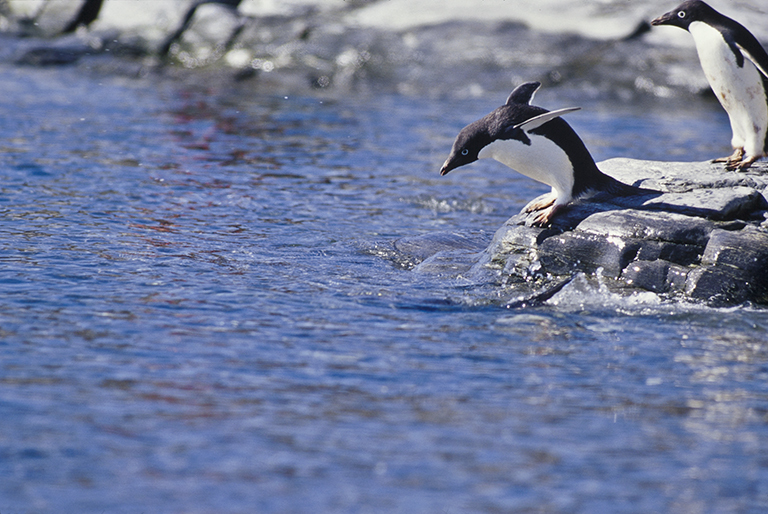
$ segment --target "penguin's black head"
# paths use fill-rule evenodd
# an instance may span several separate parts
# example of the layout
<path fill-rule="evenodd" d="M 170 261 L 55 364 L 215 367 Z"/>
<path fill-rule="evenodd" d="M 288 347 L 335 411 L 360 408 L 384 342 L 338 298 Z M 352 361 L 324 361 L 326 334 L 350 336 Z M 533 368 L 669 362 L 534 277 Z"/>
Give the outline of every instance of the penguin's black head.
<path fill-rule="evenodd" d="M 707 4 L 699 0 L 689 0 L 684 2 L 676 8 L 669 12 L 653 20 L 651 24 L 655 26 L 664 25 L 676 26 L 687 30 L 690 24 L 695 21 L 706 21 L 713 13 L 717 13 Z"/>
<path fill-rule="evenodd" d="M 481 150 L 490 143 L 492 139 L 487 128 L 487 124 L 484 118 L 473 123 L 465 127 L 460 131 L 455 140 L 449 156 L 443 165 L 440 171 L 440 175 L 444 175 L 452 170 L 471 163 L 478 160 L 478 155 Z"/>

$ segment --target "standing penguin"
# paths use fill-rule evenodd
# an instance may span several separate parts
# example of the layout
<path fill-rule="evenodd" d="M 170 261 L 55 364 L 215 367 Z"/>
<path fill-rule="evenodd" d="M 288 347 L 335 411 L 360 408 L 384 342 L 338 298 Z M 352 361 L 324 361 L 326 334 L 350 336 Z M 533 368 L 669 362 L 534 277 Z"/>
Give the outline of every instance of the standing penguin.
<path fill-rule="evenodd" d="M 527 82 L 514 89 L 504 105 L 462 129 L 455 140 L 450 154 L 440 170 L 441 175 L 482 158 L 492 158 L 528 177 L 553 187 L 551 195 L 537 202 L 533 202 L 524 207 L 525 212 L 539 211 L 532 224 L 539 226 L 549 226 L 556 213 L 573 199 L 595 192 L 604 191 L 620 195 L 639 194 L 650 191 L 627 185 L 601 172 L 583 142 L 572 128 L 560 116 L 580 108 L 566 108 L 550 112 L 540 107 L 530 105 L 532 98 L 541 85 L 539 82 Z"/>
<path fill-rule="evenodd" d="M 731 143 L 735 151 L 731 156 L 713 161 L 725 163 L 728 170 L 745 169 L 768 152 L 768 93 L 766 89 L 768 78 L 768 54 L 754 36 L 739 23 L 721 14 L 700 0 L 688 0 L 675 9 L 653 20 L 651 25 L 673 25 L 688 30 L 693 37 L 701 65 L 709 84 L 729 117 L 733 135 Z"/>

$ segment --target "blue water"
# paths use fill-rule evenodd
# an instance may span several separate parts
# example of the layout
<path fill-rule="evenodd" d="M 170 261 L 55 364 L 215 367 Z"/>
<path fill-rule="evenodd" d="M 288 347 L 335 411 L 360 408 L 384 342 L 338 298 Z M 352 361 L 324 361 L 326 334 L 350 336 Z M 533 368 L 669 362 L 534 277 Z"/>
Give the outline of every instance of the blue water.
<path fill-rule="evenodd" d="M 768 311 L 751 305 L 722 309 L 668 302 L 651 294 L 618 298 L 586 278 L 577 280 L 541 308 L 505 309 L 508 292 L 465 273 L 429 273 L 393 248 L 398 239 L 442 232 L 459 234 L 483 248 L 498 227 L 544 188 L 493 163 L 483 162 L 439 178 L 438 170 L 458 129 L 503 102 L 505 96 L 463 100 L 386 95 L 296 95 L 258 89 L 258 82 L 204 81 L 205 86 L 153 77 L 131 79 L 66 70 L 4 67 L 0 103 L 0 232 L 0 513 L 65 512 L 257 512 L 270 513 L 337 512 L 758 513 L 768 509 Z M 599 160 L 617 156 L 699 161 L 727 151 L 727 122 L 717 106 L 695 98 L 695 109 L 582 101 L 583 110 L 568 117 Z M 537 103 L 553 109 L 580 100 L 565 93 L 541 91 Z"/>

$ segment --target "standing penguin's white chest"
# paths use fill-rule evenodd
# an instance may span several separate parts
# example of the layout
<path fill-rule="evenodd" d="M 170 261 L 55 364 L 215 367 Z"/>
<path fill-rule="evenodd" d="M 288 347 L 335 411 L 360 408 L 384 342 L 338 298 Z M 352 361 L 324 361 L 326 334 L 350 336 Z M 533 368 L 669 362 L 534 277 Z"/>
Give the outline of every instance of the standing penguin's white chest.
<path fill-rule="evenodd" d="M 701 22 L 692 22 L 688 28 L 694 39 L 702 68 L 709 83 L 717 98 L 728 114 L 733 134 L 731 142 L 734 149 L 743 149 L 748 157 L 758 157 L 763 155 L 768 127 L 768 101 L 761 74 L 753 63 L 745 55 L 740 67 L 735 53 L 725 40 L 720 31 L 709 25 Z"/>
<path fill-rule="evenodd" d="M 760 73 L 754 65 L 748 58 L 744 57 L 742 67 L 738 65 L 737 58 L 719 30 L 703 22 L 692 22 L 689 27 L 689 31 L 693 37 L 701 65 L 705 75 L 710 85 L 720 102 L 730 115 L 742 108 L 748 110 L 754 107 L 765 109 L 761 104 L 765 104 L 765 95 Z"/>

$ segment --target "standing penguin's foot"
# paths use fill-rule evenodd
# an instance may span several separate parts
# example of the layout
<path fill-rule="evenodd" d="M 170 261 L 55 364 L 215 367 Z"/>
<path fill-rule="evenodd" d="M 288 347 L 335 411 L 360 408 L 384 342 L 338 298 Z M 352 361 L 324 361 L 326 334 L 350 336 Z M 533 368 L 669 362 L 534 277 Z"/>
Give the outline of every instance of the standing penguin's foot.
<path fill-rule="evenodd" d="M 726 168 L 730 170 L 736 169 L 734 167 L 732 168 L 731 166 L 737 165 L 742 162 L 745 152 L 743 147 L 735 149 L 733 154 L 727 157 L 719 158 L 712 160 L 713 163 L 718 163 L 722 162 L 726 163 Z"/>
<path fill-rule="evenodd" d="M 752 156 L 745 159 L 741 160 L 737 162 L 730 162 L 726 163 L 726 169 L 730 171 L 742 171 L 746 170 L 755 162 L 761 158 L 761 156 Z"/>

